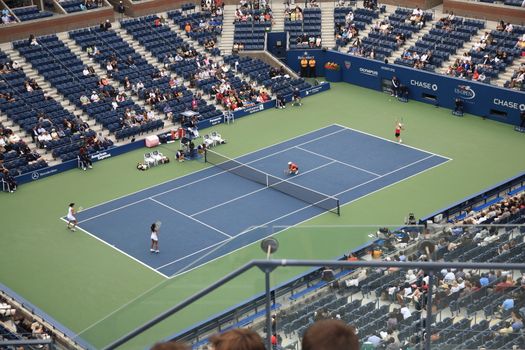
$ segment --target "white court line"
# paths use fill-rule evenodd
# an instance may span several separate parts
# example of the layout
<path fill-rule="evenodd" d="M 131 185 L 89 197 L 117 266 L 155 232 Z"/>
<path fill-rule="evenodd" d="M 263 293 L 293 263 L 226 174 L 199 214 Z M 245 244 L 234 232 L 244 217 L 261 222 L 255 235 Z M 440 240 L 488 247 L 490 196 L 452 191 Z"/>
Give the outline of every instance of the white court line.
<path fill-rule="evenodd" d="M 137 194 L 144 191 L 147 191 L 154 188 L 168 183 L 177 181 L 185 177 L 189 177 L 193 175 L 202 171 L 207 168 L 196 170 L 187 174 L 182 177 L 174 179 L 167 180 L 163 182 L 129 193 L 123 195 L 94 205 L 95 206 L 85 208 L 84 211 L 101 206 L 105 204 L 113 202 L 131 195 Z M 331 127 L 336 126 L 342 128 L 335 132 L 331 132 L 325 136 L 329 136 L 337 132 L 344 131 L 345 127 L 337 124 L 330 124 L 330 125 L 313 131 L 309 131 L 294 137 L 292 137 L 281 142 L 277 145 L 288 142 L 294 139 L 306 136 L 315 132 L 319 132 L 324 129 L 327 129 Z M 250 155 L 260 151 L 268 149 L 277 146 L 274 144 L 247 153 L 241 156 L 242 157 Z M 150 198 L 147 197 L 143 199 Z"/>
<path fill-rule="evenodd" d="M 342 164 L 355 169 L 368 173 L 375 176 L 381 176 L 378 174 L 359 167 L 340 161 L 327 156 L 325 156 L 303 148 L 299 146 L 294 147 L 296 148 L 311 154 L 316 155 L 336 163 Z"/>
<path fill-rule="evenodd" d="M 169 277 L 162 273 L 156 270 L 147 264 L 132 256 L 120 249 L 115 246 L 110 244 L 101 238 L 100 238 L 81 227 L 77 226 L 77 228 L 78 228 L 90 236 L 110 247 L 130 258 L 135 261 L 160 275 L 165 278 L 169 278 Z M 67 223 L 68 221 L 62 217 L 59 219 Z"/>
<path fill-rule="evenodd" d="M 80 224 L 91 220 L 97 218 L 111 213 L 125 208 L 136 204 L 146 200 L 148 200 L 148 198 L 143 198 L 145 199 L 138 200 L 131 203 L 129 203 L 120 207 L 112 209 L 106 212 L 101 213 L 83 220 L 80 221 L 76 224 Z M 83 211 L 86 209 L 82 210 Z"/>
<path fill-rule="evenodd" d="M 224 240 L 207 247 L 178 259 L 166 264 L 156 268 L 159 269 L 185 259 L 191 256 L 208 249 L 218 245 L 222 243 L 226 243 L 231 240 L 239 236 L 238 234 L 237 236 L 233 236 L 229 239 Z M 268 189 L 268 186 L 254 191 L 247 194 L 217 205 L 196 213 L 192 214 L 191 217 L 205 212 L 223 205 L 234 201 L 258 192 Z M 334 161 L 327 163 L 316 168 L 299 174 L 295 178 L 318 169 L 329 165 L 334 163 Z M 213 250 L 197 260 L 202 260 L 202 258 L 214 252 L 216 250 Z M 190 266 L 194 263 L 192 263 L 187 266 Z"/>
<path fill-rule="evenodd" d="M 178 259 L 174 260 L 170 262 L 155 268 L 156 270 L 161 269 L 165 267 L 185 259 L 196 254 L 201 253 L 201 252 L 210 248 L 212 248 L 223 243 L 230 241 L 234 236 L 230 238 L 228 238 L 226 239 L 218 242 L 206 247 L 187 255 Z"/>
<path fill-rule="evenodd" d="M 343 204 L 345 206 L 382 190 L 397 184 L 428 171 L 451 161 L 453 159 L 449 159 L 449 160 L 426 169 L 388 185 L 380 188 L 372 192 L 370 192 L 353 200 Z M 272 233 L 260 239 L 238 248 L 227 253 L 223 255 L 213 259 L 202 264 L 194 267 L 177 275 L 171 275 L 169 278 L 171 279 L 190 272 L 205 265 L 221 258 L 225 257 L 238 251 L 254 244 L 265 238 L 270 237 L 285 230 L 281 231 Z M 239 237 L 257 228 L 266 226 L 274 221 L 278 220 L 292 214 L 290 213 L 266 223 L 264 223 L 239 234 L 233 238 Z M 303 220 L 293 225 L 293 227 L 297 226 L 303 223 L 316 218 L 322 215 L 326 214 L 326 212 L 323 212 L 316 215 Z M 314 205 L 308 205 L 301 209 L 295 211 L 295 213 L 313 206 Z M 408 165 L 393 171 L 392 173 L 407 167 Z M 437 155 L 432 155 L 424 159 L 427 159 Z M 377 180 L 378 178 L 370 180 L 369 182 Z M 349 191 L 347 190 L 337 194 L 336 195 Z M 422 159 L 414 163 L 422 161 Z"/>
<path fill-rule="evenodd" d="M 156 197 L 203 181 L 222 174 L 228 173 L 228 171 L 221 171 L 221 172 L 204 177 L 162 192 L 153 195 L 113 209 L 86 219 L 81 222 L 83 222 L 106 215 L 107 214 L 127 207 L 151 198 L 155 198 Z M 346 130 L 340 129 L 331 133 L 313 139 L 302 143 L 296 146 L 300 146 L 310 142 L 319 140 L 325 137 L 331 136 L 335 134 Z M 288 148 L 282 150 L 243 164 L 248 165 L 261 160 L 289 150 Z M 181 179 L 169 180 L 163 183 L 149 187 L 149 188 L 116 198 L 116 200 L 144 191 L 148 190 L 157 186 L 165 184 L 171 181 L 176 181 Z M 281 143 L 287 142 L 299 137 L 304 136 L 308 134 L 305 134 L 292 138 L 282 142 Z M 257 152 L 257 151 L 254 151 L 241 156 L 236 158 L 236 159 L 244 157 Z M 203 169 L 197 171 L 184 176 L 185 177 L 189 176 L 198 172 L 202 171 Z M 91 208 L 103 205 L 112 201 L 108 201 L 97 205 Z M 274 145 L 263 148 L 258 151 L 266 149 L 276 145 Z M 82 210 L 85 211 L 90 208 Z"/>
<path fill-rule="evenodd" d="M 395 141 L 382 137 L 373 134 L 358 130 L 342 125 L 336 123 L 332 124 L 343 128 L 346 129 L 369 136 L 396 144 L 422 152 L 429 154 L 430 154 L 444 158 L 448 160 L 452 160 L 453 159 L 439 154 L 438 154 L 428 151 L 412 146 Z"/>
<path fill-rule="evenodd" d="M 182 212 L 181 212 L 174 208 L 152 198 L 149 198 L 150 200 L 155 202 L 169 209 L 194 221 L 211 229 L 221 234 L 230 238 L 232 237 L 232 236 L 216 228 L 190 216 Z"/>
<path fill-rule="evenodd" d="M 191 214 L 190 217 L 192 217 L 208 211 L 240 199 L 264 190 L 269 188 L 270 187 L 266 186 L 262 188 L 251 192 L 246 194 L 232 199 L 206 209 L 200 211 L 196 213 Z M 315 171 L 319 169 L 327 166 L 334 163 L 334 161 L 330 162 L 322 165 L 299 174 L 293 177 L 295 178 L 299 177 L 302 175 Z M 288 181 L 283 179 L 282 182 L 286 182 Z M 291 182 L 289 183 L 296 184 L 292 182 Z"/>
<path fill-rule="evenodd" d="M 364 182 L 360 184 L 348 189 L 338 193 L 334 196 L 336 196 L 340 195 L 367 184 L 384 177 L 392 174 L 398 171 L 418 163 L 433 157 L 436 155 L 430 155 L 417 161 L 411 163 L 399 168 L 384 174 L 378 177 Z M 439 165 L 446 163 L 444 162 L 445 163 L 440 163 Z"/>

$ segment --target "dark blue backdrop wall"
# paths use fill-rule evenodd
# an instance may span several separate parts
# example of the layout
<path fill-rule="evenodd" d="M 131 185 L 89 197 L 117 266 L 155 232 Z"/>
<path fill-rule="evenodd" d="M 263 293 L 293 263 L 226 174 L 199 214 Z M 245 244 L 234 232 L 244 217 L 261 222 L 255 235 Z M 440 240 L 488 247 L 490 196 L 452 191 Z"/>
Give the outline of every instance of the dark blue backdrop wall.
<path fill-rule="evenodd" d="M 324 64 L 328 61 L 338 63 L 341 68 L 340 72 L 342 81 L 371 89 L 382 91 L 383 85 L 387 85 L 394 75 L 398 77 L 403 85 L 408 86 L 410 99 L 433 104 L 452 109 L 456 98 L 461 98 L 464 102 L 465 112 L 479 116 L 519 126 L 520 120 L 520 111 L 525 111 L 525 92 L 517 91 L 437 74 L 392 64 L 387 64 L 377 61 L 329 50 L 294 50 L 287 52 L 287 64 L 295 71 L 299 72 L 299 59 L 303 56 L 314 56 L 317 62 L 317 71 L 318 75 L 324 75 Z"/>

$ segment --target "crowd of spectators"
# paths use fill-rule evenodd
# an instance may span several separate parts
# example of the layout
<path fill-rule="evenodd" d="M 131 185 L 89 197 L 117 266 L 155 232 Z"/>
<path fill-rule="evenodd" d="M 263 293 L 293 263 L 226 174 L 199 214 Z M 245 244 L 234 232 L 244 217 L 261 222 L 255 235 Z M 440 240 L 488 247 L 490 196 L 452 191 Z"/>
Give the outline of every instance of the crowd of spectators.
<path fill-rule="evenodd" d="M 477 224 L 504 223 L 507 218 L 518 213 L 521 210 L 525 209 L 525 192 L 524 193 L 510 197 L 509 197 L 502 201 L 494 204 L 485 209 L 480 212 L 476 212 L 472 211 L 467 213 L 467 217 L 459 222 L 459 224 L 473 225 Z"/>
<path fill-rule="evenodd" d="M 432 58 L 433 53 L 432 50 L 428 50 L 425 52 L 421 54 L 416 51 L 411 51 L 407 49 L 406 48 L 403 52 L 401 57 L 403 60 L 413 62 L 413 68 L 419 69 L 423 69 L 428 65 Z"/>
<path fill-rule="evenodd" d="M 272 23 L 273 16 L 272 15 L 272 11 L 270 5 L 266 3 L 262 4 L 258 2 L 250 1 L 246 1 L 242 0 L 239 7 L 235 10 L 235 22 L 267 22 Z"/>
<path fill-rule="evenodd" d="M 194 86 L 201 80 L 215 79 L 218 83 L 212 85 L 209 91 L 210 97 L 215 99 L 215 103 L 219 104 L 228 110 L 232 111 L 254 105 L 254 104 L 267 102 L 271 99 L 268 92 L 264 89 L 258 90 L 255 84 L 250 85 L 244 81 L 240 87 L 235 88 L 229 80 L 230 68 L 225 64 L 220 64 L 206 57 L 199 61 L 199 68 L 190 81 L 190 86 Z"/>
<path fill-rule="evenodd" d="M 23 312 L 18 309 L 6 299 L 0 296 L 0 327 L 12 334 L 16 334 L 23 339 L 41 339 L 43 340 L 51 338 L 51 331 L 48 329 L 40 322 L 37 319 L 25 316 Z M 4 332 L 0 332 L 0 340 L 2 340 L 2 334 L 6 334 Z M 38 347 L 42 349 L 42 346 Z"/>
<path fill-rule="evenodd" d="M 485 82 L 487 78 L 484 72 L 485 69 L 491 69 L 495 63 L 499 62 L 501 59 L 496 56 L 492 57 L 488 54 L 485 55 L 482 62 L 478 64 L 472 64 L 472 58 L 468 52 L 465 52 L 461 58 L 456 58 L 453 64 L 448 66 L 445 73 L 447 75 L 460 78 L 470 79 L 476 81 Z"/>
<path fill-rule="evenodd" d="M 297 47 L 300 48 L 321 48 L 322 44 L 322 41 L 321 36 L 309 35 L 304 34 L 297 36 L 296 41 Z"/>
<path fill-rule="evenodd" d="M 301 350 L 334 350 L 338 349 L 353 350 L 359 350 L 359 340 L 356 334 L 356 330 L 352 327 L 339 320 L 322 319 L 316 322 L 307 329 L 302 338 Z M 215 335 L 210 338 L 211 347 L 215 350 L 267 350 L 263 338 L 258 333 L 251 329 L 245 328 L 237 328 Z M 174 342 L 158 343 L 151 350 L 188 350 L 191 348 L 183 343 Z M 281 349 L 278 341 L 278 337 L 275 333 L 271 335 L 272 349 Z"/>

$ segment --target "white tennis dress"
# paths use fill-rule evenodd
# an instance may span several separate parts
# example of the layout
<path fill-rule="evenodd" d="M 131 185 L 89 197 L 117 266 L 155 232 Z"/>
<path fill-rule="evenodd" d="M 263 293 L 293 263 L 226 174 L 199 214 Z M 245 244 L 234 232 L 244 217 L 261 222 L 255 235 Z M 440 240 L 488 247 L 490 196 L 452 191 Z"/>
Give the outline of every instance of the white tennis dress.
<path fill-rule="evenodd" d="M 151 234 L 151 240 L 155 241 L 159 241 L 158 240 L 157 232 L 156 231 L 152 231 Z"/>
<path fill-rule="evenodd" d="M 72 221 L 76 220 L 76 219 L 73 213 L 73 209 L 74 208 L 70 207 L 68 209 L 67 219 L 70 221 Z"/>

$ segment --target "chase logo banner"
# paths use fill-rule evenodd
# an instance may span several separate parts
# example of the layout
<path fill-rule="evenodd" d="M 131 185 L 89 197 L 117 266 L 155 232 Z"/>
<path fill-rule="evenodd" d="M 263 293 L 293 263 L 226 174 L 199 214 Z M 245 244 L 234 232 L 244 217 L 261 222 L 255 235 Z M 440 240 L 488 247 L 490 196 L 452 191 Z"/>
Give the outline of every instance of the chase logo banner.
<path fill-rule="evenodd" d="M 460 97 L 464 99 L 469 100 L 474 99 L 476 95 L 475 91 L 468 85 L 458 85 L 454 90 L 455 93 Z"/>
<path fill-rule="evenodd" d="M 347 70 L 350 69 L 351 65 L 351 62 L 346 60 L 344 61 L 344 65 Z"/>

